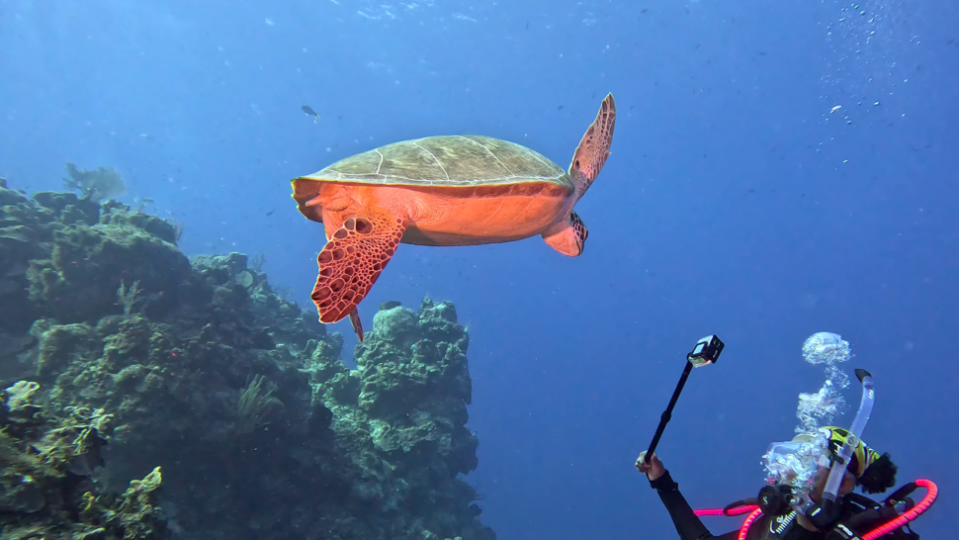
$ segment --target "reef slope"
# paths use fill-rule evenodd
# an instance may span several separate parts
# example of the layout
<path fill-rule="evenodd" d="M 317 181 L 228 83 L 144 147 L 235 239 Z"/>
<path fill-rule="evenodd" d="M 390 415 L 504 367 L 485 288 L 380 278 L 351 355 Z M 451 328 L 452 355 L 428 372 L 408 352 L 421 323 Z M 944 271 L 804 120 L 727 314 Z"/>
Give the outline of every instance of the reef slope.
<path fill-rule="evenodd" d="M 109 428 L 91 435 L 101 444 L 106 467 L 91 467 L 87 479 L 116 506 L 150 488 L 146 521 L 157 524 L 157 533 L 192 539 L 493 540 L 496 534 L 480 523 L 475 491 L 462 477 L 477 467 L 477 439 L 466 426 L 471 384 L 466 356 L 468 337 L 451 304 L 425 300 L 417 312 L 398 305 L 377 312 L 369 339 L 356 350 L 356 370 L 341 362 L 342 336 L 327 333 L 312 315 L 274 292 L 261 268 L 241 254 L 187 258 L 175 245 L 179 232 L 173 224 L 113 201 L 98 204 L 69 193 L 37 193 L 29 197 L 0 185 L 0 389 L 20 383 L 36 385 L 29 401 L 82 431 L 96 418 L 109 418 Z M 0 525 L 11 526 L 32 515 L 29 507 L 0 514 Z M 0 461 L 3 474 L 14 474 L 10 461 Z M 68 527 L 54 516 L 47 520 L 49 527 Z"/>

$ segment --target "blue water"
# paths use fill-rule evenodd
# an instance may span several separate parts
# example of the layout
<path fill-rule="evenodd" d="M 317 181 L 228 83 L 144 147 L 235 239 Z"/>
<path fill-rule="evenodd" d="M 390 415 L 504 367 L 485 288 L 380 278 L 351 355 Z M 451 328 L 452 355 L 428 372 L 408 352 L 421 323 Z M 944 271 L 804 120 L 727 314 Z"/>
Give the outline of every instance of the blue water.
<path fill-rule="evenodd" d="M 957 507 L 955 353 L 959 233 L 957 171 L 959 131 L 959 4 L 945 1 L 821 1 L 739 2 L 708 0 L 467 2 L 428 0 L 237 2 L 137 1 L 43 2 L 0 0 L 0 175 L 24 190 L 59 189 L 67 160 L 87 169 L 112 165 L 127 178 L 129 205 L 151 197 L 151 211 L 186 223 L 182 247 L 188 253 L 263 252 L 269 277 L 307 308 L 324 231 L 297 213 L 287 182 L 346 156 L 397 140 L 437 134 L 484 134 L 533 147 L 564 167 L 606 93 L 613 92 L 619 110 L 611 158 L 577 210 L 591 231 L 584 255 L 563 257 L 537 238 L 509 244 L 462 248 L 401 247 L 359 310 L 368 327 L 377 304 L 392 299 L 416 308 L 424 295 L 453 301 L 472 338 L 469 356 L 474 387 L 469 426 L 478 432 L 480 467 L 469 478 L 485 496 L 482 520 L 504 539 L 675 538 L 669 516 L 632 461 L 646 447 L 693 343 L 705 334 L 718 333 L 728 345 L 718 365 L 694 371 L 658 451 L 692 506 L 719 506 L 756 493 L 763 481 L 760 458 L 769 442 L 792 437 L 798 393 L 818 390 L 823 371 L 801 361 L 802 340 L 816 331 L 838 332 L 853 345 L 854 363 L 875 375 L 878 401 L 863 439 L 900 465 L 899 483 L 926 476 L 940 483 L 940 501 L 915 527 L 928 538 L 945 538 Z M 707 523 L 717 535 L 738 524 L 714 518 Z M 317 122 L 299 110 L 306 103 L 322 115 Z M 334 326 L 354 344 L 348 322 Z"/>

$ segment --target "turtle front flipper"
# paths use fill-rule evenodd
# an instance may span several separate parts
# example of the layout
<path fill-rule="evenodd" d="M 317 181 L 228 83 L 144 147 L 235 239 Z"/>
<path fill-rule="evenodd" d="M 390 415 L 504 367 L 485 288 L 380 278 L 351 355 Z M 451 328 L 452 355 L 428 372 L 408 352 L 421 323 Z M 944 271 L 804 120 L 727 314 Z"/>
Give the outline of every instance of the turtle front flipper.
<path fill-rule="evenodd" d="M 610 149 L 615 125 L 616 115 L 615 100 L 610 92 L 603 101 L 595 119 L 582 138 L 576 150 L 568 172 L 575 185 L 575 197 L 574 201 L 578 201 L 597 177 L 610 154 Z"/>
<path fill-rule="evenodd" d="M 588 230 L 581 219 L 576 212 L 571 211 L 565 220 L 543 233 L 542 235 L 547 244 L 562 254 L 574 257 L 580 255 L 584 249 L 585 242 L 588 236 Z"/>
<path fill-rule="evenodd" d="M 406 226 L 402 220 L 383 209 L 348 218 L 331 236 L 317 258 L 319 270 L 318 277 L 311 296 L 318 309 L 320 323 L 334 323 L 355 312 L 356 307 L 365 297 L 393 255 L 403 236 Z M 359 315 L 354 315 L 351 319 L 355 328 Z"/>

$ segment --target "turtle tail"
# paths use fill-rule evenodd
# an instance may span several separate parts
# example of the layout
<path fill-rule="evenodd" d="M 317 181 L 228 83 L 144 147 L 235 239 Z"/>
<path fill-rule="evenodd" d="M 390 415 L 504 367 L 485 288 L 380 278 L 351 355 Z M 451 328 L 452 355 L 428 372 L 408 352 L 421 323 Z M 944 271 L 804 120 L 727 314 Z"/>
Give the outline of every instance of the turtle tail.
<path fill-rule="evenodd" d="M 596 178 L 609 156 L 616 116 L 615 102 L 610 92 L 603 101 L 595 119 L 582 138 L 576 150 L 568 172 L 575 185 L 575 201 L 579 200 L 585 193 Z"/>

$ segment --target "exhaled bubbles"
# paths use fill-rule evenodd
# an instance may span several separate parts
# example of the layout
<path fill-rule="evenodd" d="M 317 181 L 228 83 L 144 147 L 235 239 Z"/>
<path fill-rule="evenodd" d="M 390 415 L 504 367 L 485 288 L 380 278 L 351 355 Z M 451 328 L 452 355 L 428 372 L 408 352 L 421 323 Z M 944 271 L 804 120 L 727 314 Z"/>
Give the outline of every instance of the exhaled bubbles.
<path fill-rule="evenodd" d="M 846 127 L 867 119 L 868 115 L 882 118 L 885 124 L 893 118 L 905 117 L 903 107 L 909 102 L 908 73 L 899 64 L 907 53 L 905 48 L 921 44 L 918 33 L 925 28 L 916 10 L 902 0 L 864 0 L 850 3 L 843 0 L 832 0 L 836 10 L 834 17 L 825 27 L 828 53 L 821 79 L 825 85 L 822 98 L 831 114 L 823 114 L 826 124 L 835 124 L 838 119 Z"/>
<path fill-rule="evenodd" d="M 796 428 L 796 433 L 815 433 L 823 423 L 830 424 L 835 416 L 842 413 L 846 403 L 840 393 L 849 385 L 849 378 L 838 366 L 852 357 L 849 343 L 836 334 L 827 332 L 819 332 L 809 337 L 803 344 L 803 358 L 812 365 L 825 365 L 825 382 L 817 393 L 800 393 L 797 414 L 801 424 Z"/>
<path fill-rule="evenodd" d="M 831 365 L 847 361 L 851 357 L 851 353 L 849 343 L 841 339 L 839 335 L 827 332 L 819 332 L 807 338 L 803 345 L 803 355 L 805 360 L 814 365 L 824 364 Z"/>

